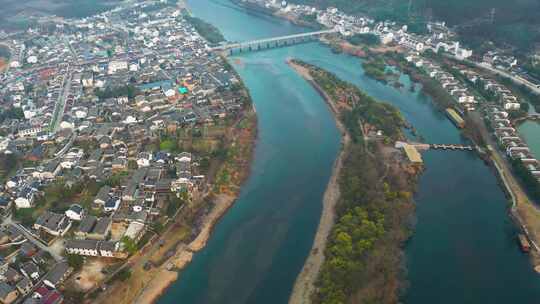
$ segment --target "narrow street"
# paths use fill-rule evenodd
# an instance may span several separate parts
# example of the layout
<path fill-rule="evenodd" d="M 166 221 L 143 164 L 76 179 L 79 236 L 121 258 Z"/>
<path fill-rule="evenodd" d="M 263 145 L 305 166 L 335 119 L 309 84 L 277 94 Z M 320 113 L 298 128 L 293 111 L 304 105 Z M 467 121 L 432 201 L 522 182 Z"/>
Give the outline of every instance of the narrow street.
<path fill-rule="evenodd" d="M 22 227 L 21 225 L 17 223 L 12 220 L 11 216 L 7 216 L 9 217 L 4 217 L 2 220 L 2 226 L 12 226 L 37 247 L 42 250 L 49 253 L 57 262 L 63 260 L 63 257 L 58 253 L 53 250 L 41 242 L 36 239 L 33 235 L 28 232 L 26 228 Z"/>

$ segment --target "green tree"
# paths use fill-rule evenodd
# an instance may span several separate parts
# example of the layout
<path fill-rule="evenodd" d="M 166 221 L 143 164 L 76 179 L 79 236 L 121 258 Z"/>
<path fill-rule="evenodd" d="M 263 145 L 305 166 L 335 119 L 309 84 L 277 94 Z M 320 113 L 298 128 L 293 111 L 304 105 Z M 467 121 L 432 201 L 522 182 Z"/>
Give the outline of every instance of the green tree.
<path fill-rule="evenodd" d="M 128 169 L 133 170 L 138 168 L 138 165 L 136 161 L 132 159 L 131 158 L 128 162 Z"/>
<path fill-rule="evenodd" d="M 134 240 L 127 236 L 123 236 L 125 237 L 122 237 L 121 242 L 125 251 L 129 253 L 128 254 L 132 255 L 133 254 L 137 251 L 137 245 Z"/>
<path fill-rule="evenodd" d="M 73 267 L 75 271 L 77 271 L 81 270 L 84 263 L 84 257 L 79 255 L 73 254 L 68 254 L 67 257 L 67 261 L 70 267 Z"/>
<path fill-rule="evenodd" d="M 359 45 L 363 44 L 370 45 L 376 45 L 380 44 L 380 40 L 379 37 L 373 34 L 356 34 L 347 38 L 348 42 L 354 45 Z"/>
<path fill-rule="evenodd" d="M 124 268 L 118 272 L 114 277 L 114 279 L 119 279 L 120 281 L 124 281 L 128 280 L 131 276 L 131 274 L 132 274 L 130 270 L 126 268 Z"/>

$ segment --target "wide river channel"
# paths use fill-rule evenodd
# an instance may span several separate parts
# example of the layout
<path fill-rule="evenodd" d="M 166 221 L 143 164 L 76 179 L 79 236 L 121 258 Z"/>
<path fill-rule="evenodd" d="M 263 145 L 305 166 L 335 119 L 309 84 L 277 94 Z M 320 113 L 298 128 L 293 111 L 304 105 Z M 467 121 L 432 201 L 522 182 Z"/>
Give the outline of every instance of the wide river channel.
<path fill-rule="evenodd" d="M 235 303 L 286 303 L 296 278 L 310 250 L 322 208 L 322 197 L 340 146 L 339 132 L 327 107 L 317 92 L 285 63 L 287 58 L 298 58 L 325 68 L 357 86 L 374 97 L 397 106 L 427 143 L 458 143 L 465 142 L 458 131 L 443 114 L 435 110 L 429 97 L 409 90 L 410 82 L 406 76 L 400 77 L 404 87 L 399 89 L 379 83 L 364 76 L 360 59 L 351 56 L 334 54 L 326 47 L 316 42 L 234 56 L 229 59 L 251 92 L 259 119 L 259 135 L 251 175 L 243 187 L 239 199 L 217 225 L 207 245 L 181 273 L 179 280 L 169 288 L 158 303 Z M 404 303 L 540 303 L 540 277 L 532 270 L 527 257 L 519 251 L 515 241 L 515 230 L 507 214 L 508 203 L 492 171 L 474 153 L 430 151 L 423 154 L 426 170 L 420 179 L 415 200 L 417 205 L 415 234 L 406 247 L 407 276 L 410 286 L 403 296 Z M 217 26 L 229 41 L 241 41 L 309 31 L 285 21 L 247 11 L 226 0 L 188 0 L 188 5 L 193 14 Z"/>

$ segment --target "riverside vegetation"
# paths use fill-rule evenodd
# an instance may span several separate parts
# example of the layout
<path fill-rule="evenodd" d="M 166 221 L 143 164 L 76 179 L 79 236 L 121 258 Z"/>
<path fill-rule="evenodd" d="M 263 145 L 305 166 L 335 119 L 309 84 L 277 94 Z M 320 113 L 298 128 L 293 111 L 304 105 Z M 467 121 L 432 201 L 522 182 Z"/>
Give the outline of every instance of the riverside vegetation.
<path fill-rule="evenodd" d="M 187 15 L 186 14 L 185 18 L 189 23 L 193 25 L 197 32 L 206 39 L 209 43 L 216 44 L 225 41 L 225 39 L 221 32 L 216 27 L 209 23 L 199 18 Z"/>
<path fill-rule="evenodd" d="M 320 271 L 313 297 L 313 303 L 397 303 L 399 296 L 399 292 L 403 285 L 401 264 L 403 244 L 411 234 L 411 218 L 415 209 L 412 200 L 417 171 L 407 169 L 398 151 L 388 144 L 403 137 L 401 130 L 405 123 L 398 110 L 388 104 L 376 101 L 353 85 L 341 80 L 331 73 L 312 65 L 294 59 L 294 63 L 307 68 L 316 86 L 337 103 L 341 113 L 338 118 L 346 128 L 353 141 L 345 153 L 343 168 L 339 178 L 340 198 L 336 208 L 336 222 L 328 239 L 325 250 L 325 260 Z M 368 135 L 374 130 L 383 130 L 384 140 L 377 140 Z"/>
<path fill-rule="evenodd" d="M 380 130 L 388 137 L 395 140 L 401 137 L 401 127 L 405 126 L 405 122 L 397 109 L 390 104 L 379 102 L 366 94 L 356 87 L 340 79 L 333 74 L 317 67 L 298 60 L 293 60 L 294 63 L 309 68 L 310 74 L 318 86 L 333 99 L 345 105 L 347 109 L 342 111 L 340 117 L 355 143 L 363 140 L 363 127 L 358 122 L 359 120 L 375 129 Z"/>
<path fill-rule="evenodd" d="M 378 36 L 377 35 L 368 33 L 369 34 L 355 34 L 347 38 L 348 42 L 354 45 L 362 45 L 373 46 L 378 45 L 380 44 L 380 40 Z"/>

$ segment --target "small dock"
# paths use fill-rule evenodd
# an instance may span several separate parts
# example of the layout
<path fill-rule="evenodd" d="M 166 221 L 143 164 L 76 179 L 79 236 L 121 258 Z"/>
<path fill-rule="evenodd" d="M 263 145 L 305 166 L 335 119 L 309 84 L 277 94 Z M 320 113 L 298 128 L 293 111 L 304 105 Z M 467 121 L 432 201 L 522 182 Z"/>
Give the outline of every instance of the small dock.
<path fill-rule="evenodd" d="M 448 150 L 467 151 L 474 151 L 474 147 L 469 145 L 446 144 L 431 144 L 430 147 L 430 149 L 441 150 Z"/>

